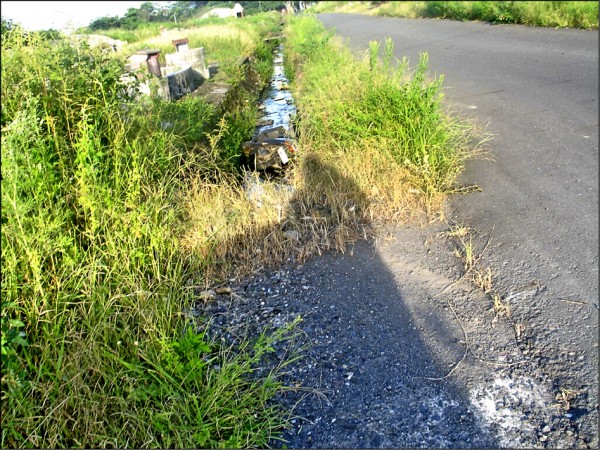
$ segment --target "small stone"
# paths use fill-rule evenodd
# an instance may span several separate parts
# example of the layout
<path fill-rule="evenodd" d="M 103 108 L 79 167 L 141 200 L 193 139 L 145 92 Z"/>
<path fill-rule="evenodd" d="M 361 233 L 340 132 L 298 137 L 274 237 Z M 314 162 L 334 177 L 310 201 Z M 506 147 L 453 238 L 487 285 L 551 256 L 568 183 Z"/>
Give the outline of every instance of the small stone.
<path fill-rule="evenodd" d="M 545 442 L 547 440 L 547 436 L 543 435 L 542 436 L 541 435 L 539 439 L 541 442 Z"/>
<path fill-rule="evenodd" d="M 300 236 L 298 231 L 294 230 L 288 230 L 283 233 L 286 238 L 291 240 L 295 240 L 298 241 Z"/>
<path fill-rule="evenodd" d="M 201 292 L 200 291 L 199 297 L 201 300 L 208 301 L 216 299 L 217 295 L 217 293 L 213 290 L 206 290 Z"/>
<path fill-rule="evenodd" d="M 546 433 L 550 433 L 551 429 L 550 426 L 546 425 L 548 426 L 545 426 L 542 430 L 542 432 L 548 434 Z"/>

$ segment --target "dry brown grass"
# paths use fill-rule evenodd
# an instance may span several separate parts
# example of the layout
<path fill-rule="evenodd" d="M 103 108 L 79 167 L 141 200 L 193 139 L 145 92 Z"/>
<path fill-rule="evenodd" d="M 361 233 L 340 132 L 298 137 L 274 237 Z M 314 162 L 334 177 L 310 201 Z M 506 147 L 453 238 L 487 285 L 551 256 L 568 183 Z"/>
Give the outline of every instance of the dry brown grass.
<path fill-rule="evenodd" d="M 346 152 L 347 159 L 334 154 L 322 155 L 309 148 L 304 148 L 288 174 L 289 186 L 276 181 L 261 181 L 249 190 L 232 180 L 222 180 L 211 184 L 196 178 L 184 202 L 189 225 L 181 243 L 195 256 L 206 260 L 206 277 L 239 276 L 259 268 L 279 263 L 292 256 L 301 260 L 312 255 L 332 250 L 344 252 L 348 244 L 371 235 L 376 224 L 406 222 L 423 213 L 429 205 L 423 195 L 412 187 L 408 173 L 397 165 L 386 165 L 381 159 L 385 155 L 366 149 L 362 155 L 357 152 Z"/>
<path fill-rule="evenodd" d="M 477 269 L 477 268 L 472 271 L 471 281 L 477 286 L 487 294 L 492 291 L 493 285 L 493 281 L 492 272 L 489 267 L 484 270 Z"/>

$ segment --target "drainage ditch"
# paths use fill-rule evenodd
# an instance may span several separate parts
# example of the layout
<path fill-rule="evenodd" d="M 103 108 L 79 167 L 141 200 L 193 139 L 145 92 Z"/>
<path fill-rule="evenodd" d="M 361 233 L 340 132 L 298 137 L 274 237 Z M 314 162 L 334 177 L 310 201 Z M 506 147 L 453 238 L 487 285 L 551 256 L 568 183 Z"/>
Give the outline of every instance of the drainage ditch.
<path fill-rule="evenodd" d="M 256 125 L 254 134 L 251 140 L 242 144 L 243 158 L 243 165 L 252 170 L 259 172 L 262 178 L 271 175 L 281 175 L 296 154 L 297 150 L 295 139 L 294 121 L 297 110 L 289 86 L 289 81 L 285 75 L 283 63 L 283 45 L 280 44 L 274 51 L 274 66 L 273 75 L 260 101 L 259 110 L 262 114 Z"/>

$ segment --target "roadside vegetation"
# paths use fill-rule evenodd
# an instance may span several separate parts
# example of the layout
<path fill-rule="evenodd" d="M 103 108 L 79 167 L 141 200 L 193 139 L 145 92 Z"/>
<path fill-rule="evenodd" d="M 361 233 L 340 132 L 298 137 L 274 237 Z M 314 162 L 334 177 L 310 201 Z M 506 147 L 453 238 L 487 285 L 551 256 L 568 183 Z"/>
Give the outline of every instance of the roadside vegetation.
<path fill-rule="evenodd" d="M 256 102 L 248 84 L 264 83 L 271 70 L 272 49 L 262 40 L 277 28 L 281 17 L 276 13 L 212 22 L 186 31 L 191 47 L 200 43 L 220 60 L 237 61 L 250 54 L 257 77 L 249 81 L 231 62 L 227 75 L 240 88 L 224 112 L 194 95 L 169 104 L 152 97 L 137 101 L 129 97 L 121 80 L 124 68 L 123 55 L 21 32 L 18 26 L 2 34 L 2 432 L 1 447 L 45 448 L 84 447 L 156 448 L 265 447 L 278 437 L 292 412 L 279 409 L 272 396 L 292 388 L 281 385 L 279 376 L 289 361 L 281 361 L 261 379 L 255 373 L 278 342 L 293 344 L 297 321 L 234 346 L 211 340 L 204 332 L 207 319 L 189 313 L 201 291 L 290 258 L 301 259 L 329 249 L 344 250 L 347 244 L 373 233 L 373 224 L 406 221 L 426 216 L 431 220 L 441 219 L 444 197 L 458 189 L 454 182 L 466 159 L 476 155 L 482 140 L 471 123 L 449 117 L 441 108 L 442 78 L 429 78 L 426 55 L 412 68 L 407 61 L 393 61 L 393 41 L 373 42 L 363 59 L 357 59 L 311 15 L 288 17 L 284 32 L 287 70 L 300 112 L 296 121 L 299 153 L 286 178 L 291 189 L 282 189 L 280 182 L 255 182 L 262 192 L 258 202 L 248 194 L 248 177 L 239 166 L 240 143 L 250 138 L 257 117 Z M 167 46 L 173 37 L 141 29 L 128 36 L 129 48 Z"/>
<path fill-rule="evenodd" d="M 339 1 L 320 2 L 312 8 L 312 12 L 338 12 L 390 17 L 423 18 L 441 18 L 464 21 L 481 21 L 493 23 L 510 23 L 544 27 L 598 29 L 598 2 L 590 1 L 401 1 L 361 1 L 357 2 Z"/>
<path fill-rule="evenodd" d="M 308 192 L 319 192 L 328 185 L 326 201 L 335 218 L 356 217 L 359 223 L 377 221 L 405 221 L 427 212 L 431 221 L 442 216 L 441 206 L 446 196 L 457 189 L 455 182 L 465 160 L 480 154 L 483 134 L 471 121 L 451 117 L 441 106 L 443 77 L 431 78 L 428 72 L 427 54 L 422 54 L 420 60 L 411 67 L 408 60 L 396 61 L 393 55 L 393 41 L 371 42 L 369 51 L 361 58 L 357 58 L 314 17 L 307 15 L 289 18 L 287 23 L 286 58 L 298 103 L 303 155 L 310 161 L 318 160 L 325 169 L 319 176 L 312 174 L 300 183 L 316 183 Z M 332 170 L 340 180 L 332 179 Z M 334 224 L 337 230 L 343 222 Z"/>
<path fill-rule="evenodd" d="M 199 98 L 190 97 L 173 104 L 156 100 L 136 102 L 126 96 L 122 83 L 123 61 L 98 49 L 71 45 L 65 40 L 51 42 L 33 34 L 25 35 L 17 27 L 2 38 L 2 447 L 57 448 L 90 447 L 263 447 L 285 423 L 285 415 L 267 402 L 281 387 L 275 371 L 259 381 L 250 375 L 275 340 L 288 340 L 294 331 L 290 328 L 266 335 L 257 342 L 242 344 L 235 352 L 205 337 L 202 326 L 186 314 L 194 300 L 194 289 L 189 288 L 189 278 L 210 265 L 213 240 L 205 241 L 206 256 L 188 251 L 181 239 L 191 220 L 185 201 L 193 187 L 209 191 L 233 178 L 238 168 L 230 161 L 253 128 L 246 120 L 231 120 L 236 111 L 223 114 Z M 246 44 L 245 51 L 260 47 L 263 35 L 258 32 Z M 228 48 L 239 58 L 237 43 Z M 264 20 L 274 23 L 278 16 L 265 16 Z M 167 130 L 162 125 L 166 121 L 174 125 Z"/>

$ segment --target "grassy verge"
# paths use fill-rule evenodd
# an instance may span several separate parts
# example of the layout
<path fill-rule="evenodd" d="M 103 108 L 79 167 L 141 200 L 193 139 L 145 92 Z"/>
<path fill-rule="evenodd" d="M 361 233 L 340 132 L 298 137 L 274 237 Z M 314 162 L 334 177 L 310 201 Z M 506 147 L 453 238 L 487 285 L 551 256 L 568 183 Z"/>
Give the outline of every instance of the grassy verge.
<path fill-rule="evenodd" d="M 415 18 L 420 17 L 443 18 L 465 21 L 482 21 L 494 23 L 511 23 L 545 27 L 598 29 L 598 2 L 586 1 L 517 1 L 417 1 L 395 2 L 390 1 L 380 2 L 319 2 L 314 12 L 340 12 L 355 13 L 391 17 L 402 17 Z"/>
<path fill-rule="evenodd" d="M 112 447 L 261 447 L 285 425 L 285 415 L 268 401 L 280 389 L 276 369 L 259 381 L 252 376 L 255 367 L 270 350 L 274 340 L 285 341 L 294 334 L 290 326 L 232 351 L 214 343 L 202 334 L 203 324 L 185 315 L 195 298 L 185 282 L 210 265 L 212 248 L 207 243 L 206 258 L 181 244 L 190 219 L 184 202 L 193 187 L 211 190 L 222 179 L 235 178 L 229 145 L 238 148 L 241 137 L 235 121 L 221 120 L 215 108 L 194 97 L 170 104 L 154 101 L 138 105 L 129 101 L 120 82 L 123 64 L 102 51 L 31 39 L 26 43 L 17 31 L 2 40 L 2 446 L 11 448 Z M 161 125 L 166 122 L 174 125 L 167 130 Z"/>
<path fill-rule="evenodd" d="M 361 60 L 357 59 L 337 40 L 331 36 L 313 16 L 290 18 L 288 23 L 287 60 L 291 67 L 298 67 L 294 77 L 294 88 L 298 101 L 303 154 L 314 164 L 316 159 L 325 167 L 332 167 L 345 182 L 340 184 L 348 190 L 339 192 L 340 182 L 329 183 L 330 174 L 324 172 L 318 181 L 315 175 L 301 177 L 299 184 L 317 183 L 307 191 L 322 192 L 315 186 L 328 185 L 327 204 L 334 217 L 356 216 L 357 221 L 404 221 L 426 211 L 432 218 L 441 215 L 441 206 L 447 194 L 455 189 L 455 179 L 462 169 L 464 161 L 478 152 L 473 125 L 446 115 L 440 105 L 443 95 L 441 90 L 442 78 L 431 79 L 427 72 L 427 55 L 423 54 L 416 67 L 410 70 L 408 60 L 394 61 L 392 40 L 387 39 L 381 52 L 379 43 L 371 42 L 369 51 Z M 306 198 L 307 205 L 317 200 Z"/>

